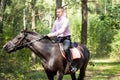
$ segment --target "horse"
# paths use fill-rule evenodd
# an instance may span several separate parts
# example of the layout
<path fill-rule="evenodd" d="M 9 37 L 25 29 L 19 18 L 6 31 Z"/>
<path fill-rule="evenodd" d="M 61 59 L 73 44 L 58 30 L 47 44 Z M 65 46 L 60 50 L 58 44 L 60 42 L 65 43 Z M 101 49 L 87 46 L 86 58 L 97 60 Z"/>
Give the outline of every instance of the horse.
<path fill-rule="evenodd" d="M 84 80 L 86 68 L 89 61 L 89 57 L 90 55 L 89 51 L 86 47 L 86 46 L 79 43 L 78 42 L 79 51 L 83 52 L 82 53 L 82 56 L 80 58 L 76 59 L 73 60 L 73 63 L 76 67 L 78 71 L 79 69 L 79 75 L 77 79 L 75 75 L 76 72 L 70 72 L 70 71 L 68 68 L 66 72 L 65 72 L 67 65 L 67 60 L 62 56 L 59 43 L 54 43 L 56 42 L 50 41 L 52 40 L 44 35 L 39 34 L 36 32 L 34 32 L 26 30 L 21 30 L 23 31 L 20 31 L 18 35 L 14 38 L 6 43 L 3 47 L 4 50 L 8 53 L 14 52 L 14 51 L 27 47 L 25 48 L 30 48 L 30 50 L 32 50 L 36 55 L 40 57 L 41 63 L 45 71 L 45 72 L 47 75 L 48 80 L 54 80 L 54 76 L 57 75 L 57 80 L 62 80 L 64 75 L 69 74 L 70 74 L 70 75 L 72 79 L 73 80 Z"/>

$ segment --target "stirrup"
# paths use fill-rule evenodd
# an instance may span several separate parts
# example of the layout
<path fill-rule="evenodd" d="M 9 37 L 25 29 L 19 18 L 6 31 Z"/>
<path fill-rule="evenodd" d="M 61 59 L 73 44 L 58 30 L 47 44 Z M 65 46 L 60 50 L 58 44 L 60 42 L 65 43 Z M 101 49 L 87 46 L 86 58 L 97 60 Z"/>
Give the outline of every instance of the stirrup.
<path fill-rule="evenodd" d="M 77 70 L 77 68 L 75 66 L 71 66 L 70 71 L 72 72 L 76 72 Z"/>

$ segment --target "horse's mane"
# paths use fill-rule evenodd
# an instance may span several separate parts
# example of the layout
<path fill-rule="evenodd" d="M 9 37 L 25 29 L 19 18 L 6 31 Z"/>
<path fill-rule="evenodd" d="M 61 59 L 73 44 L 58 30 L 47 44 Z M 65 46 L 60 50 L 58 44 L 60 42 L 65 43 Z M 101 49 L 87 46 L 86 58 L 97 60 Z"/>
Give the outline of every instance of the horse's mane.
<path fill-rule="evenodd" d="M 31 34 L 36 36 L 40 36 L 39 37 L 47 40 L 52 41 L 48 36 L 40 34 L 36 32 L 30 31 L 25 31 L 25 33 Z"/>
<path fill-rule="evenodd" d="M 36 33 L 38 32 L 28 31 L 24 31 L 27 33 L 34 35 L 39 35 L 41 34 Z M 41 36 L 42 36 L 43 35 L 41 35 Z"/>

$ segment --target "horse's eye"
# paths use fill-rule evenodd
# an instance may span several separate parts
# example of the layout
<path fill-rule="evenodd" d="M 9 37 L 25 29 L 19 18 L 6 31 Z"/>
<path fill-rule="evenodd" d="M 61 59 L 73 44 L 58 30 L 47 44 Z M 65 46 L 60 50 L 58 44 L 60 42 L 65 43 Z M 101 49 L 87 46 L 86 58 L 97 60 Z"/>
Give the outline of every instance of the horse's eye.
<path fill-rule="evenodd" d="M 17 38 L 18 40 L 22 38 L 20 37 Z"/>

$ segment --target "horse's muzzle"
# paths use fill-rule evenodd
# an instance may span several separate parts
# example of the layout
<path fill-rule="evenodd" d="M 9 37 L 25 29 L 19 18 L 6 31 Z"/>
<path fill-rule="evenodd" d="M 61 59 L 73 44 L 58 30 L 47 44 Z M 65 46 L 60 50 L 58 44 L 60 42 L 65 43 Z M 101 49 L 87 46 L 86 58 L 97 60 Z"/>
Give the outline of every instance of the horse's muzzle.
<path fill-rule="evenodd" d="M 3 50 L 7 52 L 7 53 L 11 53 L 13 51 L 14 47 L 13 44 L 12 46 L 10 42 L 9 42 L 7 43 L 3 46 Z"/>

